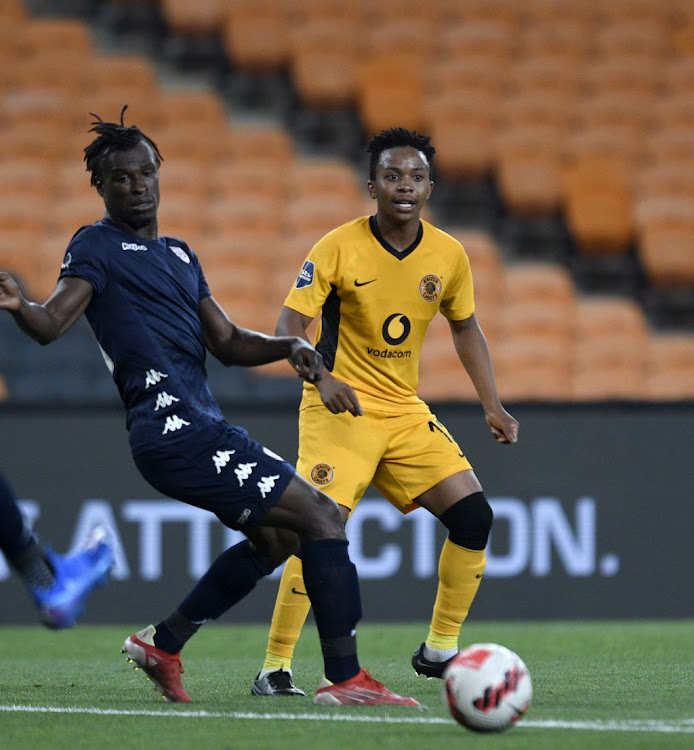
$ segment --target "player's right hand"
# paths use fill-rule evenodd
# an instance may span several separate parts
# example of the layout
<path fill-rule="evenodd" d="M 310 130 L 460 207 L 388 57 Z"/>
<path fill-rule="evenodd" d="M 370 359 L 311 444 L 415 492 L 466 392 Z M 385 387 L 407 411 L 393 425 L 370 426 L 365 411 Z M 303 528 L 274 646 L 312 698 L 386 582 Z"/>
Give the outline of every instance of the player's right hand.
<path fill-rule="evenodd" d="M 22 298 L 16 281 L 6 272 L 0 270 L 0 309 L 4 309 L 10 311 L 17 311 L 20 307 Z"/>
<path fill-rule="evenodd" d="M 334 414 L 344 413 L 346 411 L 356 417 L 363 415 L 363 410 L 356 394 L 351 386 L 332 376 L 328 371 L 324 370 L 323 375 L 315 384 L 319 391 L 322 400 L 327 409 Z"/>

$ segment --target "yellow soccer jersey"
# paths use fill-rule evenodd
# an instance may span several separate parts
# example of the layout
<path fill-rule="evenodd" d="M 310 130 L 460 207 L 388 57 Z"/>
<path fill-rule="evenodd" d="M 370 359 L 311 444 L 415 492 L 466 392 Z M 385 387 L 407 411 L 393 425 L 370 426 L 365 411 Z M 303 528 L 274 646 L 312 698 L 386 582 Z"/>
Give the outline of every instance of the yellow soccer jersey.
<path fill-rule="evenodd" d="M 381 237 L 374 217 L 361 217 L 337 228 L 326 235 L 312 248 L 285 302 L 286 306 L 312 318 L 322 314 L 314 344 L 323 356 L 325 365 L 336 377 L 352 386 L 364 407 L 388 412 L 427 408 L 417 395 L 421 346 L 430 321 L 439 310 L 450 320 L 467 319 L 474 311 L 473 283 L 468 259 L 461 244 L 449 235 L 425 221 L 421 222 L 418 238 L 410 248 L 399 253 Z M 316 387 L 305 383 L 302 406 L 322 403 Z"/>

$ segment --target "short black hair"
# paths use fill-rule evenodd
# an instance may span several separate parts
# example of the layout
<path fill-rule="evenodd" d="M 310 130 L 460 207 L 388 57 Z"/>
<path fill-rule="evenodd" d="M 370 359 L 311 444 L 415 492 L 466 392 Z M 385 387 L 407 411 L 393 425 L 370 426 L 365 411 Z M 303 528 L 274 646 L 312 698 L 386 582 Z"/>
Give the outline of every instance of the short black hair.
<path fill-rule="evenodd" d="M 394 127 L 382 131 L 377 135 L 373 135 L 368 142 L 366 150 L 370 155 L 369 180 L 375 180 L 376 170 L 381 153 L 386 150 L 398 147 L 412 147 L 423 153 L 429 163 L 430 171 L 430 178 L 433 174 L 433 158 L 436 150 L 430 143 L 431 137 L 400 127 Z"/>
<path fill-rule="evenodd" d="M 108 122 L 103 121 L 101 117 L 90 112 L 91 117 L 96 118 L 88 132 L 94 132 L 98 135 L 84 150 L 84 160 L 86 164 L 86 170 L 91 173 L 91 184 L 96 187 L 101 178 L 101 165 L 105 156 L 114 151 L 129 150 L 141 142 L 148 144 L 153 150 L 157 167 L 159 167 L 163 159 L 156 144 L 135 125 L 125 127 L 124 122 L 124 115 L 128 105 L 125 105 L 121 112 L 120 123 Z"/>

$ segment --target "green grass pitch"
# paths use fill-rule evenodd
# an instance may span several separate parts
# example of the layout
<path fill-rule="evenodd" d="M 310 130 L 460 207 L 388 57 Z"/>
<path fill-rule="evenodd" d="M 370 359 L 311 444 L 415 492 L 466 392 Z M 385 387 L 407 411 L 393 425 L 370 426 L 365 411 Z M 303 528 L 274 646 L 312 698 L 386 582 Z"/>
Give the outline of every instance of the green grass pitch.
<path fill-rule="evenodd" d="M 694 621 L 629 621 L 621 622 L 521 623 L 515 622 L 467 623 L 460 645 L 480 641 L 501 642 L 523 657 L 533 677 L 534 695 L 532 709 L 517 726 L 500 735 L 475 735 L 454 723 L 441 702 L 441 681 L 417 677 L 409 665 L 410 654 L 426 635 L 425 623 L 391 624 L 361 623 L 358 634 L 361 663 L 396 692 L 415 696 L 427 708 L 329 708 L 314 706 L 309 698 L 262 698 L 250 696 L 250 684 L 262 662 L 267 626 L 206 625 L 185 649 L 183 681 L 193 700 L 190 704 L 166 704 L 140 670 L 135 672 L 118 651 L 125 637 L 142 626 L 80 626 L 72 631 L 50 632 L 38 626 L 0 628 L 0 747 L 4 750 L 313 750 L 339 750 L 472 748 L 476 750 L 593 750 L 649 750 L 694 748 Z M 294 664 L 294 681 L 310 695 L 322 673 L 316 630 L 309 624 L 301 637 Z"/>

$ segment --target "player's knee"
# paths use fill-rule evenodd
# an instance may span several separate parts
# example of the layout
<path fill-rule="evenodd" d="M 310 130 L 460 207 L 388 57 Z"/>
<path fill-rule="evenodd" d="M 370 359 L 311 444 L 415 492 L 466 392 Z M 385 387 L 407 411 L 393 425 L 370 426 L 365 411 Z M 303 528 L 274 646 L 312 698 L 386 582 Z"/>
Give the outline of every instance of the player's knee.
<path fill-rule="evenodd" d="M 493 511 L 484 494 L 480 491 L 464 497 L 441 514 L 439 519 L 449 531 L 449 540 L 459 546 L 474 550 L 481 550 L 486 547 L 493 520 Z"/>

